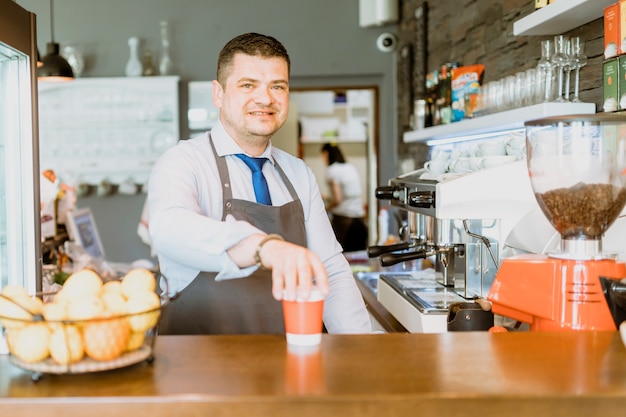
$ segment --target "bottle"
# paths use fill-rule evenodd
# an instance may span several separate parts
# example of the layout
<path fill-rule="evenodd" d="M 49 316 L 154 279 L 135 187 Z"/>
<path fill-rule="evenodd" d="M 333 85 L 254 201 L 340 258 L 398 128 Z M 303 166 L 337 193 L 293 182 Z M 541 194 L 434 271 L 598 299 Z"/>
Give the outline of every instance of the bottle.
<path fill-rule="evenodd" d="M 129 51 L 130 49 L 129 59 L 126 65 L 125 74 L 129 77 L 136 77 L 142 75 L 142 65 L 139 56 L 138 48 L 139 46 L 139 37 L 132 37 L 128 39 Z"/>
<path fill-rule="evenodd" d="M 413 130 L 423 130 L 426 126 L 426 116 L 427 112 L 426 107 L 427 107 L 427 103 L 425 99 L 418 99 L 414 101 L 414 112 L 413 116 L 414 124 Z"/>
<path fill-rule="evenodd" d="M 157 71 L 153 63 L 153 56 L 152 51 L 148 50 L 144 52 L 142 65 L 143 67 L 143 71 L 142 75 L 145 76 L 153 76 L 157 74 Z"/>
<path fill-rule="evenodd" d="M 447 64 L 441 66 L 440 78 L 438 86 L 439 90 L 438 99 L 440 115 L 440 124 L 447 124 L 451 123 L 452 118 L 451 95 L 451 78 L 448 66 Z"/>
<path fill-rule="evenodd" d="M 435 106 L 437 90 L 438 74 L 436 70 L 427 74 L 426 79 L 426 106 L 425 127 L 435 126 Z"/>
<path fill-rule="evenodd" d="M 541 43 L 541 57 L 537 65 L 537 74 L 540 81 L 540 85 L 537 85 L 537 92 L 541 97 L 540 102 L 551 102 L 554 96 L 554 88 L 555 74 L 554 67 L 551 61 L 553 52 L 550 40 L 543 40 Z"/>
<path fill-rule="evenodd" d="M 171 75 L 172 71 L 172 60 L 171 62 L 169 47 L 170 49 L 169 30 L 169 25 L 167 21 L 160 21 L 161 34 L 161 38 L 162 48 L 160 61 L 159 66 L 160 75 Z"/>
<path fill-rule="evenodd" d="M 382 245 L 386 243 L 388 239 L 389 235 L 389 214 L 386 208 L 382 207 L 379 211 L 378 218 L 378 239 L 377 244 Z"/>

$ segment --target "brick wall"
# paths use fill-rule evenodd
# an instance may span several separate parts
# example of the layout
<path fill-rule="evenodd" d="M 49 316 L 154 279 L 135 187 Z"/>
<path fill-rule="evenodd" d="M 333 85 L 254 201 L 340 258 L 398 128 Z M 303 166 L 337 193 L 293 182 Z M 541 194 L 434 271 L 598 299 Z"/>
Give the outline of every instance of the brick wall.
<path fill-rule="evenodd" d="M 399 25 L 398 72 L 398 123 L 400 135 L 409 128 L 409 121 L 412 100 L 423 85 L 419 73 L 436 69 L 443 63 L 457 61 L 464 65 L 485 64 L 484 82 L 492 81 L 535 66 L 540 58 L 540 41 L 553 36 L 513 36 L 513 23 L 534 11 L 534 0 L 434 0 L 427 2 L 420 0 L 401 0 L 401 21 Z M 602 108 L 603 19 L 601 18 L 564 34 L 571 36 L 580 36 L 586 41 L 585 52 L 588 57 L 588 64 L 580 71 L 580 97 L 582 101 L 595 103 L 598 110 Z M 425 4 L 427 9 L 426 20 L 425 64 L 416 59 L 420 54 L 416 39 L 420 26 L 415 16 L 415 9 Z M 399 141 L 399 155 L 412 155 L 418 167 L 427 159 L 427 147 L 419 144 L 404 144 L 400 136 Z"/>

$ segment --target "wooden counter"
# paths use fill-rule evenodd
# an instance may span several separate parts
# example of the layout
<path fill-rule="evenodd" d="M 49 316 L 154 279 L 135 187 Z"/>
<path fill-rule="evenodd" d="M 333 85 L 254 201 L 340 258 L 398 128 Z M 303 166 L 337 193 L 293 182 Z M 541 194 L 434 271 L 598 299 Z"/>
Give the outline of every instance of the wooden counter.
<path fill-rule="evenodd" d="M 132 417 L 185 416 L 299 416 L 362 416 L 371 417 L 420 415 L 425 416 L 622 416 L 626 415 L 626 351 L 617 332 L 515 333 L 460 332 L 441 334 L 324 335 L 319 353 L 306 356 L 289 354 L 283 336 L 160 336 L 156 342 L 156 358 L 152 365 L 144 362 L 125 369 L 82 375 L 46 375 L 35 384 L 29 374 L 12 365 L 7 356 L 0 357 L 0 412 L 2 416 L 128 416 Z"/>

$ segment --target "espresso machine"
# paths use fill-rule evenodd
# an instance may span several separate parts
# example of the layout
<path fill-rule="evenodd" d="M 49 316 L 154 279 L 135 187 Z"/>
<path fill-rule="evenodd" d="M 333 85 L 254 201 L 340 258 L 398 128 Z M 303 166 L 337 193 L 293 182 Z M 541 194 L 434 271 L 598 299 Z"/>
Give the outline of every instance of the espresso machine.
<path fill-rule="evenodd" d="M 487 298 L 491 302 L 494 313 L 529 324 L 530 330 L 541 331 L 582 330 L 615 330 L 618 323 L 610 307 L 611 291 L 626 275 L 625 263 L 619 260 L 617 254 L 604 252 L 602 245 L 602 238 L 626 205 L 626 115 L 599 114 L 540 119 L 525 123 L 527 147 L 527 166 L 533 193 L 543 214 L 560 235 L 560 248 L 545 254 L 523 254 L 503 259 Z M 622 246 L 626 246 L 626 241 L 622 232 Z"/>
<path fill-rule="evenodd" d="M 378 257 L 382 268 L 399 264 L 407 267 L 401 272 L 382 272 L 378 284 L 378 299 L 410 332 L 445 332 L 448 312 L 452 304 L 486 297 L 498 270 L 504 239 L 519 221 L 531 211 L 537 204 L 530 186 L 524 160 L 462 175 L 451 175 L 436 179 L 424 179 L 421 170 L 407 173 L 391 179 L 387 185 L 376 188 L 376 197 L 406 212 L 407 226 L 400 243 L 369 247 L 369 257 Z M 428 270 L 414 271 L 409 266 L 417 259 L 429 259 L 434 267 Z"/>

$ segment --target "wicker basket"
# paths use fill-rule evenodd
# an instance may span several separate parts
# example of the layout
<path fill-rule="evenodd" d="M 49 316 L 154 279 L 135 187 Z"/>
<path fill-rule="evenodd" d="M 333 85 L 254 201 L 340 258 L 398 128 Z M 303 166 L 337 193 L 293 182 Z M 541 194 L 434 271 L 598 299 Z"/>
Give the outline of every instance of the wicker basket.
<path fill-rule="evenodd" d="M 158 296 L 161 304 L 155 308 L 130 314 L 112 314 L 102 317 L 85 320 L 46 320 L 42 314 L 31 314 L 28 309 L 9 298 L 0 294 L 0 302 L 15 304 L 8 309 L 14 313 L 0 315 L 0 324 L 9 349 L 10 361 L 15 365 L 32 373 L 32 379 L 37 382 L 43 374 L 70 374 L 96 372 L 122 368 L 145 361 L 151 363 L 154 359 L 154 346 L 159 321 L 163 310 L 170 301 L 167 290 Z M 53 303 L 55 294 L 42 294 L 32 297 L 47 301 L 42 305 Z"/>

